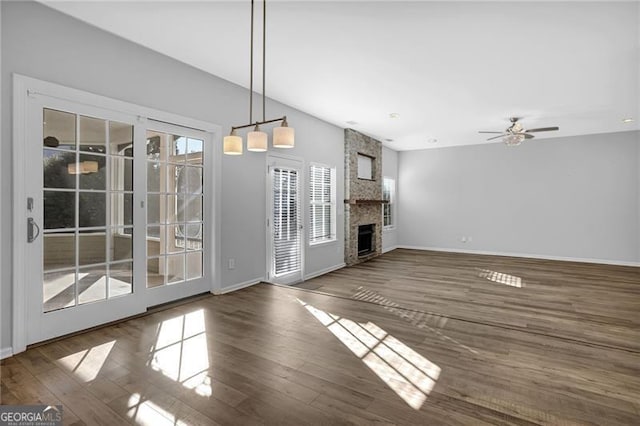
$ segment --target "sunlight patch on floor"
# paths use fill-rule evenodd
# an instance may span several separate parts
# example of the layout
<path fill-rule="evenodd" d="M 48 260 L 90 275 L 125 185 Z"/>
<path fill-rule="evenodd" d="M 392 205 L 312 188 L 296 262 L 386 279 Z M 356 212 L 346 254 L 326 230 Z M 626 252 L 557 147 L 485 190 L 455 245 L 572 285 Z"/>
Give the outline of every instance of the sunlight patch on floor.
<path fill-rule="evenodd" d="M 328 313 L 297 299 L 306 309 L 353 353 L 359 358 L 402 399 L 410 406 L 416 410 L 420 409 L 435 385 L 441 371 L 439 367 L 413 350 L 372 322 L 360 323 Z"/>
<path fill-rule="evenodd" d="M 479 277 L 484 278 L 490 281 L 497 283 L 519 288 L 524 287 L 524 283 L 520 277 L 487 269 L 479 269 Z"/>
<path fill-rule="evenodd" d="M 163 321 L 158 327 L 156 342 L 150 350 L 148 365 L 154 370 L 160 372 L 170 379 L 182 383 L 186 388 L 194 390 L 197 394 L 207 397 L 212 395 L 211 380 L 208 373 L 209 365 L 209 356 L 204 315 L 204 311 L 201 309 L 193 312 Z"/>
<path fill-rule="evenodd" d="M 136 424 L 153 426 L 158 425 L 188 425 L 183 421 L 177 418 L 172 414 L 153 402 L 142 397 L 139 393 L 135 393 L 130 396 L 128 405 L 127 416 L 135 421 Z"/>
<path fill-rule="evenodd" d="M 84 382 L 89 382 L 95 379 L 99 373 L 108 357 L 116 342 L 115 340 L 103 344 L 95 346 L 89 349 L 83 350 L 59 359 L 58 362 L 66 369 L 72 373 Z"/>

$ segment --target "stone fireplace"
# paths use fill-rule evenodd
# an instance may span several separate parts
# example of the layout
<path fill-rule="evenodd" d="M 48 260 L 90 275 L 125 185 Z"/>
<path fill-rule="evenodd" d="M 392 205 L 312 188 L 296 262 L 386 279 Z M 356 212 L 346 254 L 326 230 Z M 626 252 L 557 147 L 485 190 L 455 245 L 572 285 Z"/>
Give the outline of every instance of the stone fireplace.
<path fill-rule="evenodd" d="M 382 184 L 381 166 L 382 144 L 377 140 L 351 129 L 345 129 L 345 264 L 352 265 L 368 260 L 381 254 L 382 242 Z"/>

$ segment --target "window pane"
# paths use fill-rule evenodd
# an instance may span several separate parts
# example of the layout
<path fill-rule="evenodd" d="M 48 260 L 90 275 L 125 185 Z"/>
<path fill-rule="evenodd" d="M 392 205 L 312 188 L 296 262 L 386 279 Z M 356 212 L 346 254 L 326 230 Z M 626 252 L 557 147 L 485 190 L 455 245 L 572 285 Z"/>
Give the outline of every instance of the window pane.
<path fill-rule="evenodd" d="M 202 196 L 187 196 L 183 198 L 184 200 L 184 218 L 186 222 L 201 222 L 203 217 L 202 212 Z"/>
<path fill-rule="evenodd" d="M 182 167 L 178 170 L 177 177 L 176 192 L 180 193 L 195 194 L 202 194 L 202 168 L 196 167 Z"/>
<path fill-rule="evenodd" d="M 80 154 L 79 158 L 79 162 L 76 168 L 76 174 L 80 174 L 80 188 L 83 189 L 106 190 L 106 157 L 97 155 L 85 154 Z"/>
<path fill-rule="evenodd" d="M 79 139 L 80 145 L 80 151 L 106 154 L 106 120 L 83 116 L 80 116 L 80 135 Z"/>
<path fill-rule="evenodd" d="M 43 202 L 44 206 L 44 229 L 52 229 L 71 228 L 75 227 L 75 192 L 48 191 L 44 191 L 44 198 Z"/>
<path fill-rule="evenodd" d="M 43 276 L 43 311 L 48 312 L 72 306 L 75 306 L 76 278 L 75 270 L 68 270 L 59 272 L 45 273 Z"/>
<path fill-rule="evenodd" d="M 189 138 L 187 142 L 187 161 L 191 164 L 196 164 L 203 165 L 203 140 L 193 139 Z"/>
<path fill-rule="evenodd" d="M 147 137 L 146 148 L 147 156 L 148 160 L 157 161 L 161 160 L 161 157 L 164 157 L 166 154 L 166 149 L 163 145 L 163 140 L 159 135 L 155 135 L 151 132 L 148 132 Z"/>
<path fill-rule="evenodd" d="M 100 263 L 104 263 L 107 261 L 106 256 L 106 240 L 105 236 L 106 230 L 101 230 L 97 231 L 83 231 L 79 233 L 79 265 L 84 265 Z"/>
<path fill-rule="evenodd" d="M 167 223 L 175 223 L 184 222 L 185 218 L 186 198 L 184 195 L 168 195 L 168 201 L 167 210 L 168 212 Z"/>
<path fill-rule="evenodd" d="M 167 161 L 174 163 L 184 163 L 186 159 L 185 155 L 187 148 L 187 138 L 183 136 L 173 135 L 169 138 L 171 139 L 170 145 L 169 154 Z"/>
<path fill-rule="evenodd" d="M 76 154 L 73 152 L 67 152 L 48 149 L 43 149 L 43 182 L 45 188 L 64 188 L 75 189 L 76 183 L 76 175 L 71 173 L 75 170 Z"/>
<path fill-rule="evenodd" d="M 99 193 L 79 192 L 79 227 L 100 227 L 105 226 L 106 222 L 105 218 L 106 210 L 106 193 Z"/>
<path fill-rule="evenodd" d="M 61 149 L 75 150 L 76 144 L 76 115 L 70 113 L 48 109 L 44 109 L 43 120 L 43 146 Z"/>
<path fill-rule="evenodd" d="M 78 272 L 78 300 L 79 304 L 82 304 L 106 299 L 106 283 L 107 279 L 106 274 L 106 267 L 103 265 L 84 268 L 80 268 Z"/>
<path fill-rule="evenodd" d="M 111 121 L 109 124 L 109 153 L 113 155 L 121 155 L 133 157 L 133 125 Z"/>
<path fill-rule="evenodd" d="M 76 263 L 76 237 L 74 231 L 56 233 L 48 233 L 43 235 L 43 265 L 44 271 L 55 269 L 74 267 Z"/>

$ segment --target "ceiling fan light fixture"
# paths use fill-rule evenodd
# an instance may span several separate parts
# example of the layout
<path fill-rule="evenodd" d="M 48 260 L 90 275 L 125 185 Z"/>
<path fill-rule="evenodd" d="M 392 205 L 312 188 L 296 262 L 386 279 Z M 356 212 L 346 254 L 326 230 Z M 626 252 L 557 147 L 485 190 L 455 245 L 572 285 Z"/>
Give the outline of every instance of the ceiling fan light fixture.
<path fill-rule="evenodd" d="M 523 134 L 511 134 L 504 136 L 502 140 L 507 146 L 516 146 L 520 145 L 523 140 L 525 139 L 525 135 Z"/>

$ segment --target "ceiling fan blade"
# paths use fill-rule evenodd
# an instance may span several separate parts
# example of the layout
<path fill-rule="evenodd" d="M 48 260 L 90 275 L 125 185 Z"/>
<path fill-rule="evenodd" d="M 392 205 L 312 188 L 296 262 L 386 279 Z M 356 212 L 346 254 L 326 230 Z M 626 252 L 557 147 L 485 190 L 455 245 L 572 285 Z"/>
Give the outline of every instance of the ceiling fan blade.
<path fill-rule="evenodd" d="M 521 133 L 524 135 L 525 139 L 531 139 L 535 137 L 536 136 L 526 133 Z"/>
<path fill-rule="evenodd" d="M 495 134 L 501 134 L 504 132 L 496 131 L 479 131 L 478 133 Z"/>
<path fill-rule="evenodd" d="M 538 128 L 530 129 L 526 130 L 527 133 L 538 132 L 551 131 L 555 131 L 559 130 L 559 127 L 547 127 L 543 128 Z"/>
<path fill-rule="evenodd" d="M 493 137 L 487 139 L 487 141 L 488 141 L 500 138 L 508 135 L 504 134 L 500 134 L 500 135 Z"/>

